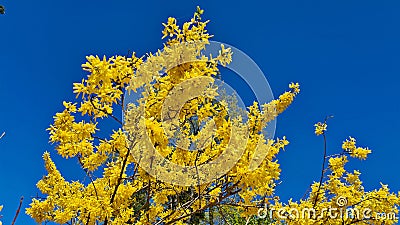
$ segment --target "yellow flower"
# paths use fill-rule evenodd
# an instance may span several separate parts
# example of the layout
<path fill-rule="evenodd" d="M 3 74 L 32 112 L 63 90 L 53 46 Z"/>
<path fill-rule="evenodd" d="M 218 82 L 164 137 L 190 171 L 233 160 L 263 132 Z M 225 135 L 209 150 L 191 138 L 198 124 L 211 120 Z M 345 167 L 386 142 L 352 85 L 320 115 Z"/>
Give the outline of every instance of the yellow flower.
<path fill-rule="evenodd" d="M 358 148 L 354 149 L 351 153 L 351 156 L 361 159 L 366 159 L 368 154 L 372 153 L 370 152 L 372 151 L 367 148 L 356 147 Z"/>
<path fill-rule="evenodd" d="M 318 136 L 324 134 L 327 129 L 327 125 L 324 121 L 324 123 L 319 122 L 313 126 L 315 126 L 315 134 Z"/>
<path fill-rule="evenodd" d="M 289 88 L 291 88 L 294 93 L 298 94 L 300 91 L 300 87 L 299 83 L 293 83 L 293 82 L 289 84 Z"/>
<path fill-rule="evenodd" d="M 163 23 L 163 25 L 165 28 L 162 32 L 163 36 L 162 39 L 166 37 L 166 36 L 173 37 L 174 34 L 177 34 L 177 31 L 179 31 L 179 28 L 176 23 L 177 22 L 175 18 L 169 16 L 167 24 Z"/>
<path fill-rule="evenodd" d="M 339 157 L 333 157 L 329 159 L 329 165 L 332 171 L 333 173 L 334 171 L 334 175 L 339 177 L 343 175 L 345 171 L 344 167 L 348 160 L 346 156 L 343 156 Z"/>
<path fill-rule="evenodd" d="M 342 148 L 345 152 L 349 153 L 351 157 L 362 159 L 366 159 L 369 153 L 370 155 L 371 151 L 371 150 L 367 148 L 357 147 L 356 146 L 356 142 L 355 138 L 349 137 L 349 139 L 347 139 L 343 142 L 342 147 Z"/>

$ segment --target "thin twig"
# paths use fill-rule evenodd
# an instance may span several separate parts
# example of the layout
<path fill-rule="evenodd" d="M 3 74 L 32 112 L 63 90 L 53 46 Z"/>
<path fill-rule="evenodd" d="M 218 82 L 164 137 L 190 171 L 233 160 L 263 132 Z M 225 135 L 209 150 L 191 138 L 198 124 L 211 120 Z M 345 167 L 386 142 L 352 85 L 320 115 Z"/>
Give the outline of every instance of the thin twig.
<path fill-rule="evenodd" d="M 316 194 L 316 197 L 314 201 L 313 207 L 315 207 L 317 203 L 319 195 L 320 190 L 321 188 L 324 175 L 325 171 L 326 156 L 327 152 L 326 141 L 326 136 L 327 135 L 323 134 L 324 142 L 324 152 L 322 166 L 321 174 L 318 187 Z"/>
<path fill-rule="evenodd" d="M 113 192 L 112 197 L 111 195 L 110 206 L 113 203 L 118 190 L 119 185 L 120 186 L 125 169 L 129 156 L 130 150 L 131 149 L 135 146 L 137 142 L 133 142 L 129 148 L 127 146 L 127 154 L 126 154 L 124 159 L 123 162 L 119 177 L 117 181 L 117 183 Z M 107 225 L 108 223 L 108 219 L 106 216 L 104 223 L 102 224 Z"/>
<path fill-rule="evenodd" d="M 94 181 L 88 170 L 84 168 L 84 164 L 82 162 L 80 157 L 78 157 L 78 160 L 81 166 L 81 167 L 89 178 L 94 189 L 97 201 L 98 199 L 99 201 L 98 194 L 96 187 L 94 183 Z"/>
<path fill-rule="evenodd" d="M 321 172 L 321 176 L 319 181 L 319 185 L 317 190 L 316 197 L 314 201 L 313 207 L 314 209 L 316 205 L 318 200 L 319 194 L 322 184 L 322 182 L 324 177 L 325 171 L 325 167 L 327 155 L 327 139 L 325 133 L 323 133 L 324 145 L 324 152 L 322 166 Z M 326 124 L 328 119 L 334 117 L 332 116 L 327 116 L 325 119 L 324 124 Z"/>
<path fill-rule="evenodd" d="M 111 113 L 109 113 L 105 110 L 97 107 L 93 102 L 92 99 L 92 97 L 90 97 L 89 100 L 94 109 L 98 110 L 111 117 L 112 118 L 121 125 L 123 125 L 123 123 L 116 117 Z"/>
<path fill-rule="evenodd" d="M 188 217 L 204 210 L 210 208 L 219 204 L 225 199 L 231 196 L 236 194 L 242 190 L 240 189 L 239 189 L 232 191 L 233 187 L 240 182 L 236 182 L 231 188 L 228 188 L 227 193 L 226 195 L 220 195 L 216 201 L 212 202 L 205 206 L 196 210 L 194 210 L 189 214 L 183 215 L 177 218 L 175 218 L 165 223 L 165 225 L 173 224 L 174 223 L 180 220 L 184 219 Z"/>
<path fill-rule="evenodd" d="M 24 198 L 23 195 L 20 199 L 19 205 L 13 220 L 11 224 L 12 225 L 14 225 L 18 216 L 19 215 L 22 204 Z"/>

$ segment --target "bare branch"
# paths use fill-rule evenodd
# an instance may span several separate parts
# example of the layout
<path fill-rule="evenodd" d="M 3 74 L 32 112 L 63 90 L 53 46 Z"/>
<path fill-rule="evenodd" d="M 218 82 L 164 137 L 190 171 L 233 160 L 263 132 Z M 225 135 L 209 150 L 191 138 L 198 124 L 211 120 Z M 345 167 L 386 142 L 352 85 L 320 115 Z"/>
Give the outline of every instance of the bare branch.
<path fill-rule="evenodd" d="M 18 216 L 19 215 L 22 204 L 24 198 L 23 195 L 20 199 L 19 206 L 17 210 L 13 220 L 11 224 L 12 225 L 14 225 Z"/>

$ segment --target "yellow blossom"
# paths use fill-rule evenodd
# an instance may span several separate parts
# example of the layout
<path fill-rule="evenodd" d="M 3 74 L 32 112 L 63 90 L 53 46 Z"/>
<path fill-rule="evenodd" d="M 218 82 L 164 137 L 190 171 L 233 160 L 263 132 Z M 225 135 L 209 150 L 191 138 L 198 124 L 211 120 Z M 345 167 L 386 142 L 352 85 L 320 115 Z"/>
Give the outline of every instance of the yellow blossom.
<path fill-rule="evenodd" d="M 313 126 L 315 126 L 315 134 L 318 136 L 324 134 L 327 129 L 327 125 L 325 121 L 324 123 L 319 122 Z"/>
<path fill-rule="evenodd" d="M 356 142 L 355 138 L 349 137 L 350 138 L 345 140 L 342 145 L 342 149 L 346 152 L 350 154 L 350 156 L 361 159 L 366 159 L 367 157 L 371 152 L 368 148 L 356 147 Z"/>

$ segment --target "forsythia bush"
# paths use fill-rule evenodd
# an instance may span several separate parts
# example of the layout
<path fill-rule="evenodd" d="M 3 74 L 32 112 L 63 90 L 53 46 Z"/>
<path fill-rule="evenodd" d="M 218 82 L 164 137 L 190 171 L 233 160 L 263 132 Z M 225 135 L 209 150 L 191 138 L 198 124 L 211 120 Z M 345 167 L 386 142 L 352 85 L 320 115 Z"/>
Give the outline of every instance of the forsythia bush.
<path fill-rule="evenodd" d="M 348 156 L 365 159 L 370 150 L 356 146 L 355 138 L 351 138 L 343 143 L 343 153 L 333 156 L 324 156 L 329 164 L 323 171 L 320 182 L 313 183 L 308 197 L 298 202 L 281 203 L 273 193 L 280 174 L 280 167 L 274 156 L 289 143 L 285 137 L 274 140 L 267 139 L 263 132 L 264 128 L 290 105 L 300 90 L 297 83 L 289 84 L 289 90 L 268 104 L 259 105 L 256 101 L 245 113 L 246 120 L 239 114 L 234 116 L 229 114 L 229 102 L 212 100 L 218 93 L 212 79 L 219 76 L 218 64 L 227 65 L 232 61 L 232 51 L 222 45 L 218 56 L 207 56 L 202 53 L 212 36 L 206 30 L 207 21 L 201 20 L 202 10 L 198 9 L 191 20 L 179 26 L 175 18 L 169 18 L 162 33 L 167 40 L 163 50 L 137 57 L 134 53 L 131 57 L 117 56 L 111 58 L 88 56 L 83 68 L 90 75 L 80 83 L 74 83 L 74 92 L 80 100 L 76 102 L 63 102 L 64 110 L 54 115 L 54 123 L 49 127 L 50 141 L 54 143 L 58 154 L 67 159 L 72 158 L 76 159 L 87 176 L 80 181 L 68 181 L 62 175 L 47 152 L 42 155 L 48 174 L 36 184 L 44 198 L 33 199 L 26 211 L 37 223 L 51 221 L 62 224 L 222 224 L 232 222 L 231 212 L 248 223 L 301 224 L 382 224 L 381 220 L 373 216 L 367 220 L 351 218 L 296 218 L 292 215 L 279 215 L 273 208 L 301 210 L 308 207 L 319 213 L 328 207 L 365 209 L 370 208 L 373 212 L 397 213 L 398 195 L 392 194 L 384 184 L 381 189 L 368 192 L 362 187 L 358 171 L 348 172 L 344 169 Z M 188 100 L 178 110 L 176 118 L 163 115 L 163 106 L 173 89 L 185 82 L 189 85 L 181 93 L 208 93 Z M 216 174 L 211 181 L 201 175 L 206 164 L 222 155 L 228 148 L 233 156 L 240 156 L 237 163 L 222 174 Z M 181 178 L 176 182 L 184 185 L 179 185 L 160 179 L 170 175 L 173 171 L 162 170 L 165 161 L 159 161 L 143 149 L 153 148 L 166 159 L 176 164 L 196 169 L 197 177 L 185 176 L 185 171 L 176 171 L 174 175 Z M 98 128 L 104 120 L 115 120 L 120 128 L 107 135 Z M 137 104 L 126 104 L 125 90 L 138 94 Z M 261 221 L 255 218 L 266 205 L 272 217 Z M 326 126 L 326 122 L 316 125 L 316 134 L 325 137 Z M 258 159 L 255 154 L 256 150 L 266 152 L 265 157 Z M 255 157 L 259 164 L 257 168 L 249 170 Z M 346 199 L 346 204 L 338 206 L 338 197 Z M 153 168 L 158 168 L 155 175 L 147 171 Z M 395 224 L 397 220 L 387 220 L 385 224 Z M 124 120 L 116 116 L 123 110 Z M 195 151 L 187 150 L 194 146 L 199 150 Z M 173 99 L 173 105 L 181 99 Z"/>

